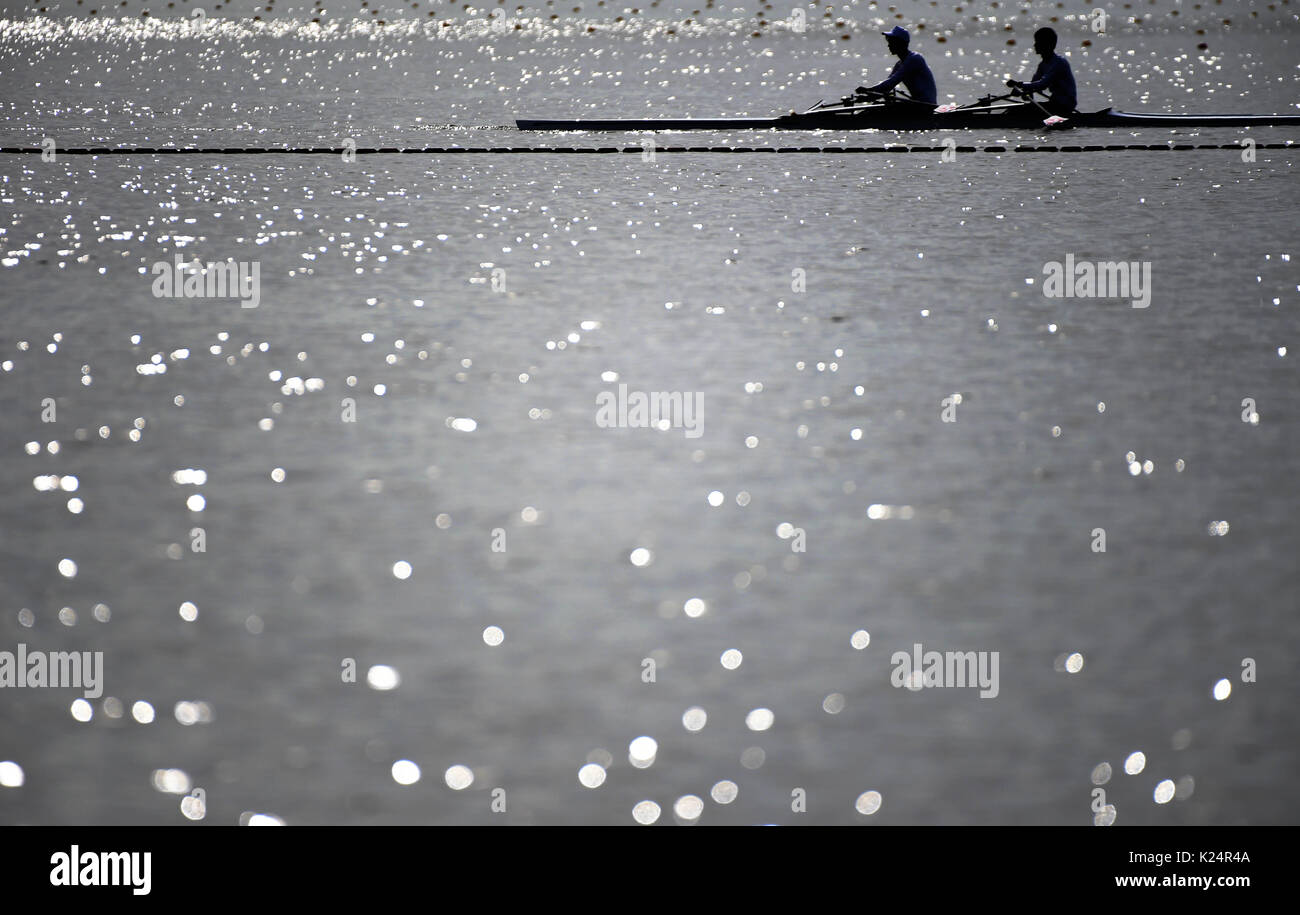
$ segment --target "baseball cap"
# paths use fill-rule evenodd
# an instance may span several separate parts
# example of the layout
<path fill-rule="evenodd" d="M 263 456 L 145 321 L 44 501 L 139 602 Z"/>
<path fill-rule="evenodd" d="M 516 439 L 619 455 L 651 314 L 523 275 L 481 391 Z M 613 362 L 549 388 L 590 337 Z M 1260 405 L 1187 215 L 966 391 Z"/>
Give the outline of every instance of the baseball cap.
<path fill-rule="evenodd" d="M 910 33 L 904 28 L 900 26 L 895 26 L 888 32 L 883 32 L 880 34 L 894 38 L 899 39 L 906 43 L 910 43 Z"/>

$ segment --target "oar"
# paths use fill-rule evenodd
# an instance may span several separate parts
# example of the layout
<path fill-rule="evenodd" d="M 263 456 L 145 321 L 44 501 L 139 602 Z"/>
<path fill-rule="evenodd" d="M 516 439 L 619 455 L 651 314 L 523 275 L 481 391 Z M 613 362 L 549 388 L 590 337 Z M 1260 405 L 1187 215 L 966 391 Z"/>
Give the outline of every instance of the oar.
<path fill-rule="evenodd" d="M 871 98 L 878 99 L 880 104 L 889 104 L 895 102 L 905 102 L 913 104 L 923 104 L 905 95 L 898 95 L 875 92 L 869 92 L 858 95 L 852 95 L 843 97 L 838 101 L 827 103 L 821 100 L 804 113 L 810 113 L 815 111 L 840 108 L 856 108 L 863 98 Z"/>
<path fill-rule="evenodd" d="M 815 104 L 805 111 L 805 113 L 852 104 L 852 96 L 846 96 L 837 101 L 827 102 L 821 99 Z M 791 114 L 798 113 L 792 109 Z"/>
<path fill-rule="evenodd" d="M 837 101 L 827 102 L 820 100 L 814 105 L 802 113 L 807 114 L 823 110 L 834 109 L 846 106 L 850 106 L 852 102 L 850 98 L 846 97 Z M 801 113 L 791 108 L 790 115 L 796 115 Z"/>
<path fill-rule="evenodd" d="M 987 107 L 994 102 L 1011 99 L 1014 93 L 998 96 L 985 96 L 972 103 L 964 105 L 947 104 L 936 108 L 936 113 L 949 113 L 955 111 L 961 111 L 970 109 Z"/>
<path fill-rule="evenodd" d="M 1058 115 L 1054 115 L 1035 99 L 1032 92 L 1022 93 L 1025 99 L 1039 109 L 1046 117 L 1043 123 L 1047 129 L 1058 129 L 1070 126 L 1067 118 Z"/>
<path fill-rule="evenodd" d="M 914 99 L 907 95 L 894 92 L 885 93 L 871 90 L 870 89 L 860 95 L 870 98 L 877 98 L 884 104 L 905 103 L 923 106 L 929 109 L 934 108 L 927 103 Z"/>

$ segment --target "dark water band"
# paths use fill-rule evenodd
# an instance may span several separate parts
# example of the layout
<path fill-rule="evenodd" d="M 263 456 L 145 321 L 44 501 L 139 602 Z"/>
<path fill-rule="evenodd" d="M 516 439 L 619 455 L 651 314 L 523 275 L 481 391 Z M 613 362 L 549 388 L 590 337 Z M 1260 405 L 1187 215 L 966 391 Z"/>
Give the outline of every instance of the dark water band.
<path fill-rule="evenodd" d="M 116 155 L 342 155 L 347 152 L 359 155 L 544 154 L 627 154 L 652 152 L 665 154 L 684 153 L 811 153 L 815 154 L 942 153 L 949 151 L 964 153 L 1061 153 L 1139 151 L 1242 150 L 1249 148 L 1237 143 L 1213 144 L 1139 144 L 1019 146 L 919 146 L 897 145 L 886 146 L 772 147 L 723 146 L 525 147 L 421 147 L 409 148 L 385 147 L 359 147 L 352 149 L 337 147 L 304 147 L 288 148 L 266 147 L 213 147 L 191 148 L 157 147 L 83 147 L 54 148 L 55 155 L 107 156 Z M 7 147 L 0 147 L 0 153 L 39 155 L 46 151 L 39 147 Z M 1300 149 L 1294 142 L 1288 141 L 1283 143 L 1255 143 L 1254 149 Z"/>

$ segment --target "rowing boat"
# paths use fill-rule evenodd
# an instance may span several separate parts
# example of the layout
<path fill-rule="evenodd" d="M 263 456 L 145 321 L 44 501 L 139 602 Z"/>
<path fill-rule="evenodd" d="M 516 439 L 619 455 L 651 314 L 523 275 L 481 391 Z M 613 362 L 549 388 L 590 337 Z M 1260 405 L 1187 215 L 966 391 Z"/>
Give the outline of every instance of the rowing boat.
<path fill-rule="evenodd" d="M 821 107 L 772 118 L 673 118 L 517 119 L 518 129 L 534 131 L 677 131 L 706 130 L 850 130 L 1027 129 L 1043 129 L 1044 115 L 1020 104 L 974 105 L 945 112 L 933 111 L 925 107 L 891 103 Z M 1063 126 L 1106 128 L 1167 127 L 1230 127 L 1300 125 L 1300 114 L 1240 115 L 1131 113 L 1106 108 L 1096 112 L 1071 114 Z"/>

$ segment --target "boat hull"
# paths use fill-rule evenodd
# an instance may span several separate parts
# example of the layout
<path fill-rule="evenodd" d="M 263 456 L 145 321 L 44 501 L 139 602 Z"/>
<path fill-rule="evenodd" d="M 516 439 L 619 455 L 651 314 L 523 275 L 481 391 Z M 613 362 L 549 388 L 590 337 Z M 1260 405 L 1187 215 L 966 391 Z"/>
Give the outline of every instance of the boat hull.
<path fill-rule="evenodd" d="M 869 108 L 817 110 L 774 118 L 520 119 L 516 122 L 519 129 L 533 131 L 670 131 L 725 130 L 858 130 L 1033 129 L 1044 130 L 1044 115 L 1038 112 L 1026 113 L 1021 105 L 1014 108 L 974 108 L 945 113 L 922 111 L 914 113 L 889 106 L 885 111 L 878 106 Z M 1230 127 L 1300 125 L 1300 115 L 1182 115 L 1121 112 L 1108 108 L 1096 112 L 1072 114 L 1064 127 L 1126 128 L 1137 127 Z"/>

